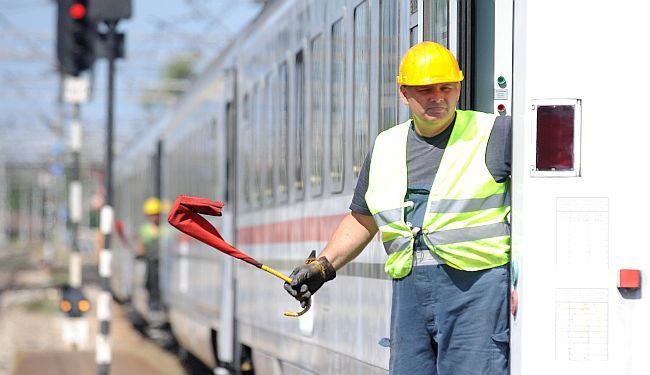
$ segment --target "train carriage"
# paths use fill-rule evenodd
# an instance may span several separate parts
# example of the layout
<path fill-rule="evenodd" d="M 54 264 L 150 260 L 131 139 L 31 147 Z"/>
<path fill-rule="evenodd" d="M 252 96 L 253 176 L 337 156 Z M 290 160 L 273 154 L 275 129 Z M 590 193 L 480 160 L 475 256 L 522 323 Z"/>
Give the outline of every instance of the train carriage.
<path fill-rule="evenodd" d="M 640 374 L 648 372 L 648 366 L 640 359 L 650 306 L 640 294 L 646 280 L 636 281 L 636 270 L 648 269 L 648 259 L 637 239 L 645 223 L 635 219 L 632 210 L 644 208 L 641 152 L 647 131 L 626 104 L 637 103 L 649 81 L 639 68 L 649 64 L 637 39 L 648 32 L 643 27 L 648 5 L 629 0 L 617 3 L 576 1 L 358 0 L 277 0 L 268 3 L 259 17 L 224 50 L 152 132 L 118 162 L 117 216 L 134 229 L 141 217 L 138 209 L 147 194 L 157 193 L 170 202 L 178 195 L 198 195 L 225 201 L 224 216 L 211 219 L 225 239 L 264 263 L 287 274 L 314 249 L 322 249 L 347 209 L 363 161 L 377 133 L 410 117 L 407 107 L 400 105 L 395 80 L 401 55 L 415 42 L 431 39 L 447 46 L 457 57 L 465 76 L 459 107 L 513 116 L 513 160 L 511 370 L 513 374 L 551 373 Z M 276 280 L 246 264 L 239 263 L 169 228 L 161 244 L 161 280 L 169 322 L 181 345 L 219 373 L 254 371 L 259 374 L 387 374 L 389 349 L 382 345 L 389 334 L 391 283 L 383 271 L 384 251 L 378 239 L 314 296 L 311 311 L 297 319 L 282 317 L 282 312 L 297 306 Z M 114 291 L 133 296 L 143 287 L 128 278 L 134 266 L 116 251 Z"/>
<path fill-rule="evenodd" d="M 163 290 L 173 332 L 181 344 L 206 363 L 214 368 L 217 364 L 215 355 L 217 332 L 221 334 L 222 346 L 233 345 L 233 319 L 223 315 L 232 315 L 234 305 L 231 274 L 232 262 L 206 246 L 183 235 L 168 227 L 173 234 L 167 236 L 162 247 L 164 269 L 169 276 Z M 231 96 L 233 84 L 231 75 L 227 73 L 205 81 L 205 85 L 190 102 L 181 103 L 180 107 L 188 106 L 187 111 L 179 111 L 183 114 L 173 120 L 175 125 L 166 129 L 163 173 L 165 185 L 170 190 L 164 190 L 164 194 L 172 199 L 179 195 L 189 195 L 215 197 L 228 202 L 226 170 L 227 155 L 226 128 L 217 124 L 225 124 L 226 103 L 233 100 Z M 227 238 L 232 238 L 232 210 L 228 207 L 216 224 Z"/>

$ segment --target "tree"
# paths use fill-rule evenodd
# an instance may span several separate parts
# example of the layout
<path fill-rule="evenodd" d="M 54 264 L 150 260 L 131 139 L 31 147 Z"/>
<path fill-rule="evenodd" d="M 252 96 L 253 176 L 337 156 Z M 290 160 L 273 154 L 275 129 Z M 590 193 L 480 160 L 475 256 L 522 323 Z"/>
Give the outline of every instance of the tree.
<path fill-rule="evenodd" d="M 191 53 L 175 54 L 163 67 L 161 71 L 161 81 L 150 87 L 143 89 L 140 95 L 140 102 L 144 109 L 149 112 L 164 106 L 175 102 L 185 91 L 189 87 L 191 82 L 196 75 L 195 71 L 198 55 Z"/>

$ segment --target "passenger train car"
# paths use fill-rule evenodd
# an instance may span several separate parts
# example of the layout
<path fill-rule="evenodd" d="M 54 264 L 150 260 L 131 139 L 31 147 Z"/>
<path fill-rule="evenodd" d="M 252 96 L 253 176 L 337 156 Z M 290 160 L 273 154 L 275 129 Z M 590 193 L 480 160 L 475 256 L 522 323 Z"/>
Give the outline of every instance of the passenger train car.
<path fill-rule="evenodd" d="M 288 274 L 314 249 L 321 249 L 347 211 L 360 167 L 377 133 L 410 117 L 407 108 L 399 103 L 395 80 L 401 55 L 418 40 L 433 40 L 447 46 L 457 56 L 465 76 L 459 107 L 513 116 L 513 254 L 511 338 L 511 373 L 516 374 L 578 373 L 603 374 L 640 374 L 650 372 L 643 350 L 649 326 L 650 304 L 641 292 L 648 282 L 638 274 L 650 268 L 647 246 L 642 239 L 646 224 L 635 215 L 649 209 L 643 175 L 645 143 L 650 131 L 636 108 L 644 103 L 650 78 L 643 70 L 650 62 L 638 40 L 648 34 L 645 17 L 650 5 L 630 0 L 616 2 L 567 0 L 278 0 L 269 2 L 256 20 L 223 51 L 151 132 L 117 161 L 116 217 L 134 234 L 143 218 L 139 208 L 147 196 L 157 195 L 171 202 L 179 195 L 197 195 L 225 202 L 224 216 L 210 219 L 227 241 L 264 263 Z M 378 239 L 314 296 L 311 311 L 299 318 L 283 317 L 282 311 L 298 307 L 275 279 L 166 227 L 161 244 L 161 281 L 169 324 L 180 345 L 220 373 L 295 374 L 387 374 L 389 349 L 382 345 L 389 334 L 391 283 L 383 271 L 384 252 Z M 118 243 L 113 260 L 113 292 L 147 316 L 142 266 L 134 262 L 132 253 Z"/>

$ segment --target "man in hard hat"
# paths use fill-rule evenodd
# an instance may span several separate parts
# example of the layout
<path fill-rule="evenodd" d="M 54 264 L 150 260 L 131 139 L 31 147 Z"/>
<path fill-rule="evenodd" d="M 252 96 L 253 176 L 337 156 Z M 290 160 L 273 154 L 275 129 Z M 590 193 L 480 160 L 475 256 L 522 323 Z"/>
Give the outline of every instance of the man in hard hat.
<path fill-rule="evenodd" d="M 434 42 L 422 42 L 412 47 L 402 58 L 397 82 L 400 86 L 400 98 L 411 110 L 412 118 L 379 134 L 361 172 L 350 208 L 351 212 L 341 222 L 320 256 L 296 268 L 291 275 L 292 283 L 284 285 L 288 292 L 303 303 L 325 283 L 336 276 L 336 271 L 356 257 L 379 230 L 387 255 L 385 270 L 392 278 L 393 291 L 391 325 L 389 342 L 391 374 L 508 374 L 508 292 L 510 241 L 508 217 L 510 210 L 509 193 L 511 121 L 508 117 L 457 109 L 463 75 L 454 56 L 444 47 Z"/>
<path fill-rule="evenodd" d="M 149 197 L 143 205 L 143 212 L 148 220 L 140 226 L 139 233 L 139 241 L 137 249 L 137 255 L 145 260 L 146 264 L 146 278 L 145 285 L 149 295 L 148 305 L 151 310 L 160 310 L 161 306 L 160 299 L 159 279 L 158 275 L 159 271 L 159 251 L 160 229 L 160 223 L 161 203 L 159 199 L 154 197 Z"/>

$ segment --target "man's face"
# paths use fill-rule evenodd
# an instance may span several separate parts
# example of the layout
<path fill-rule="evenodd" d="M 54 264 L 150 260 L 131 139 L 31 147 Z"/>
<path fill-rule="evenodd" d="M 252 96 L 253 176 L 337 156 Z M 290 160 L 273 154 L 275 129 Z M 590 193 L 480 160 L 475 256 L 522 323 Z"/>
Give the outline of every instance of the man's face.
<path fill-rule="evenodd" d="M 420 86 L 400 86 L 400 96 L 403 102 L 410 108 L 415 120 L 422 125 L 440 125 L 445 123 L 453 118 L 460 94 L 460 82 L 455 82 L 451 83 L 443 83 Z"/>

